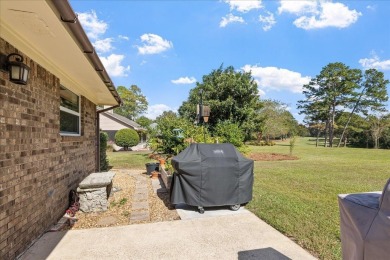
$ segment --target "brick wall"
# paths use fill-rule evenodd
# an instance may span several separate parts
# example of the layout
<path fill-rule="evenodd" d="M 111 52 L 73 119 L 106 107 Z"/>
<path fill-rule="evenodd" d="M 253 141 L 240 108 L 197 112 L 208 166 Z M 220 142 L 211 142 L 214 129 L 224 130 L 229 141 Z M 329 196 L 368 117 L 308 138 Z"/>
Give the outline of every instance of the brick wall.
<path fill-rule="evenodd" d="M 25 86 L 12 83 L 8 81 L 8 72 L 0 71 L 0 259 L 13 259 L 21 253 L 37 238 L 43 233 L 63 215 L 68 206 L 68 196 L 70 189 L 75 189 L 80 181 L 90 173 L 95 171 L 95 147 L 96 143 L 95 130 L 96 106 L 85 97 L 81 97 L 81 137 L 60 136 L 59 132 L 60 98 L 59 93 L 60 81 L 57 77 L 23 54 L 19 52 L 25 59 L 25 63 L 31 68 L 29 84 Z M 10 44 L 0 38 L 0 53 L 7 54 L 18 51 Z"/>

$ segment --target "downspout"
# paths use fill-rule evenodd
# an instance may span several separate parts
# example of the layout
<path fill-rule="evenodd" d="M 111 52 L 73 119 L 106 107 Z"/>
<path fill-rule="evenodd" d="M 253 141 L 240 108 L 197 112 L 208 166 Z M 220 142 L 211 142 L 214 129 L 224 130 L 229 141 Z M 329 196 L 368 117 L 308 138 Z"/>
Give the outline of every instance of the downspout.
<path fill-rule="evenodd" d="M 102 113 L 111 110 L 120 106 L 120 104 L 114 106 L 99 110 L 96 111 L 96 150 L 96 168 L 97 166 L 96 172 L 100 172 L 100 113 Z"/>

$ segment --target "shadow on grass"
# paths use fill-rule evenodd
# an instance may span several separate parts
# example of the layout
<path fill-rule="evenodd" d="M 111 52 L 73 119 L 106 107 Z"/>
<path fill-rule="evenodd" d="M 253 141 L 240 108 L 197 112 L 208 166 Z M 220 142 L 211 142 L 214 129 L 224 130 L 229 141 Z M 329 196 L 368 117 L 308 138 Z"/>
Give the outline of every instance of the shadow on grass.
<path fill-rule="evenodd" d="M 274 146 L 281 146 L 288 147 L 291 145 L 289 144 L 277 144 Z"/>

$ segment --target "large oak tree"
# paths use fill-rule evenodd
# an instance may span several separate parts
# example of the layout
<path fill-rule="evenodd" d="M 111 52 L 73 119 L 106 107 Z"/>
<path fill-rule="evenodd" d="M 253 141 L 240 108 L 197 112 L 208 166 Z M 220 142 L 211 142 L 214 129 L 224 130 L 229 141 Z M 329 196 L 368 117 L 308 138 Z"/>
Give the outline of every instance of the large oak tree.
<path fill-rule="evenodd" d="M 251 131 L 252 122 L 251 121 L 256 111 L 259 109 L 260 105 L 257 85 L 250 72 L 245 72 L 237 71 L 231 66 L 225 68 L 221 67 L 204 76 L 202 82 L 197 82 L 196 87 L 190 90 L 189 97 L 181 106 L 178 111 L 180 115 L 192 121 L 196 120 L 196 106 L 200 103 L 201 91 L 204 104 L 210 106 L 211 112 L 208 124 L 212 131 L 219 122 L 228 121 L 236 124 L 245 131 Z"/>

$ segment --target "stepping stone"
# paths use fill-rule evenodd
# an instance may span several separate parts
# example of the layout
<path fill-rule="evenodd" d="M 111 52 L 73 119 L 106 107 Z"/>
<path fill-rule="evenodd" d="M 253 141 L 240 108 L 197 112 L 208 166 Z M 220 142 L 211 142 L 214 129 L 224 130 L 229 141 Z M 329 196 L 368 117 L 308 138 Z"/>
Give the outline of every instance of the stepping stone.
<path fill-rule="evenodd" d="M 150 220 L 149 211 L 140 211 L 136 212 L 132 212 L 131 215 L 130 219 L 130 223 L 134 223 L 144 221 L 148 221 Z"/>
<path fill-rule="evenodd" d="M 135 195 L 134 193 L 133 200 L 134 201 L 144 201 L 148 200 L 148 194 L 146 193 L 136 193 Z"/>
<path fill-rule="evenodd" d="M 149 210 L 149 205 L 148 201 L 144 201 L 140 202 L 133 201 L 132 206 L 132 210 Z"/>
<path fill-rule="evenodd" d="M 143 194 L 148 195 L 148 189 L 142 188 L 138 188 L 136 187 L 134 194 Z"/>

